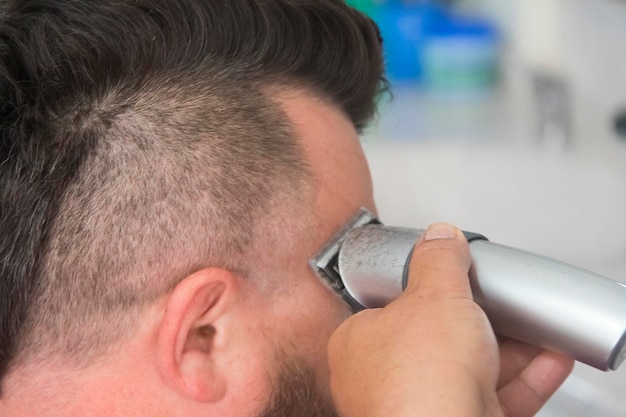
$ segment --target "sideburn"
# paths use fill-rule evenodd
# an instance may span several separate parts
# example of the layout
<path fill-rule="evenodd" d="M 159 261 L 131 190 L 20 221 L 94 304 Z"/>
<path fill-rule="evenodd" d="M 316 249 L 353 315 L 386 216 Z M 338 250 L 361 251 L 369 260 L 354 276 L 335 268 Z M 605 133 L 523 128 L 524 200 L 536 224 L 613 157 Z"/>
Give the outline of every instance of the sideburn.
<path fill-rule="evenodd" d="M 318 386 L 314 370 L 302 360 L 283 353 L 277 360 L 277 374 L 272 379 L 273 388 L 265 410 L 256 417 L 339 417 L 331 400 Z"/>

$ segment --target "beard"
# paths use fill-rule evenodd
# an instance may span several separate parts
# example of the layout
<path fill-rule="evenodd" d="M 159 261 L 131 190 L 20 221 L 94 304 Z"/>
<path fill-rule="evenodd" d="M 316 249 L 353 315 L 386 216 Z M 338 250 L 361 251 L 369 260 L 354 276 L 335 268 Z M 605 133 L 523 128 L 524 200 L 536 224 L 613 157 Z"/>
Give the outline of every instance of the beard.
<path fill-rule="evenodd" d="M 335 407 L 328 393 L 324 393 L 319 387 L 314 370 L 302 360 L 293 358 L 285 359 L 288 355 L 284 355 L 276 361 L 279 365 L 277 374 L 272 379 L 273 391 L 265 408 L 257 417 L 338 417 Z"/>

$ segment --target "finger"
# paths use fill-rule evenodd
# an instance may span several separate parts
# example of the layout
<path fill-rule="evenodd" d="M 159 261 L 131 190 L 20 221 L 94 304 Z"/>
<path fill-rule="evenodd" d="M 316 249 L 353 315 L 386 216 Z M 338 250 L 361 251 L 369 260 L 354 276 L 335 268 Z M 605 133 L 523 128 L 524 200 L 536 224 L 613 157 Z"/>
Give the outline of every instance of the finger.
<path fill-rule="evenodd" d="M 444 295 L 448 297 L 472 298 L 468 275 L 471 260 L 467 242 L 462 232 L 454 226 L 444 223 L 438 223 L 429 227 L 422 238 L 416 245 L 412 255 L 409 267 L 408 282 L 406 292 L 418 291 L 425 295 L 431 293 L 430 295 Z"/>
<path fill-rule="evenodd" d="M 528 365 L 534 358 L 542 352 L 541 348 L 514 340 L 500 337 L 499 342 L 500 359 L 501 365 L 497 388 L 500 388 L 507 384 L 519 375 Z"/>
<path fill-rule="evenodd" d="M 542 351 L 514 378 L 498 390 L 498 396 L 502 407 L 507 417 L 527 417 L 534 416 L 563 382 L 571 372 L 573 368 L 573 360 L 549 351 Z"/>

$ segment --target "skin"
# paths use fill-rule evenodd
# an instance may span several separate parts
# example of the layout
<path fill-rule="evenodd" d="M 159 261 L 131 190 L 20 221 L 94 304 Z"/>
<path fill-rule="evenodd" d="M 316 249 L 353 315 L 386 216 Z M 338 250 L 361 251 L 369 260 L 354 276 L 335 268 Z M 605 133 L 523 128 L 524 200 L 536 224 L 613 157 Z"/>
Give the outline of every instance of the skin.
<path fill-rule="evenodd" d="M 332 390 L 338 410 L 343 417 L 422 416 L 440 415 L 450 417 L 521 417 L 534 415 L 561 384 L 572 368 L 572 360 L 550 352 L 509 340 L 498 342 L 484 313 L 472 299 L 467 273 L 471 263 L 467 242 L 461 231 L 447 224 L 437 224 L 430 227 L 412 255 L 408 286 L 403 295 L 383 309 L 365 311 L 345 321 L 334 334 L 329 345 Z M 363 348 L 363 341 L 371 334 L 367 348 Z M 376 380 L 375 375 L 385 376 Z"/>
<path fill-rule="evenodd" d="M 287 91 L 277 98 L 293 125 L 313 175 L 313 188 L 302 196 L 301 207 L 282 208 L 280 225 L 267 233 L 274 233 L 271 248 L 260 248 L 251 255 L 258 263 L 258 274 L 271 278 L 266 285 L 219 268 L 205 268 L 183 279 L 172 292 L 147 309 L 133 338 L 87 369 L 75 369 L 60 357 L 20 365 L 8 376 L 0 406 L 0 415 L 8 417 L 25 416 L 261 416 L 273 395 L 282 356 L 296 358 L 301 365 L 313 371 L 318 395 L 330 403 L 332 395 L 343 417 L 386 417 L 390 415 L 445 415 L 499 416 L 498 399 L 505 399 L 508 406 L 525 405 L 530 392 L 533 406 L 507 415 L 528 416 L 558 386 L 571 369 L 571 361 L 510 342 L 499 349 L 484 316 L 469 297 L 462 281 L 467 281 L 468 254 L 464 243 L 456 239 L 437 239 L 433 251 L 417 251 L 411 271 L 412 290 L 385 309 L 366 312 L 350 318 L 348 307 L 318 279 L 308 265 L 308 260 L 362 205 L 376 213 L 369 170 L 354 127 L 340 111 L 330 104 L 302 91 Z M 469 406 L 467 414 L 448 414 L 436 406 L 456 400 L 460 409 Z M 464 308 L 448 308 L 448 298 L 461 299 Z M 450 340 L 467 340 L 468 353 L 456 346 Z M 424 275 L 433 283 L 431 292 L 422 292 Z M 437 286 L 439 276 L 448 278 L 453 283 Z M 462 296 L 449 297 L 447 287 Z M 498 376 L 506 388 L 498 390 Z M 500 366 L 499 356 L 511 366 Z M 305 228 L 298 224 L 301 218 L 308 222 Z M 433 293 L 435 301 L 423 303 Z M 409 386 L 414 388 L 399 391 L 396 387 Z M 338 326 L 329 349 L 328 343 Z M 432 320 L 413 320 L 425 316 Z"/>

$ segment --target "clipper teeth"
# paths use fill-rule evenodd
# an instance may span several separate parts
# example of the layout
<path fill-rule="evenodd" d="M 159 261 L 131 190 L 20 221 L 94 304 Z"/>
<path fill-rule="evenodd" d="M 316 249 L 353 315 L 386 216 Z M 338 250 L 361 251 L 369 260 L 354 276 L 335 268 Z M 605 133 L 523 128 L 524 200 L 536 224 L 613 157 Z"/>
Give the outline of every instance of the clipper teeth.
<path fill-rule="evenodd" d="M 338 256 L 341 245 L 352 230 L 363 225 L 373 223 L 380 223 L 370 211 L 362 207 L 353 217 L 334 234 L 309 262 L 314 271 L 335 291 L 339 294 L 343 295 L 344 286 L 338 270 Z"/>

